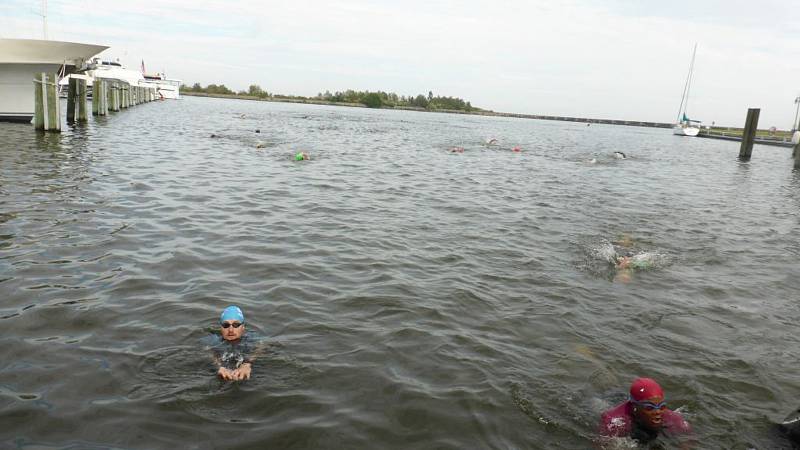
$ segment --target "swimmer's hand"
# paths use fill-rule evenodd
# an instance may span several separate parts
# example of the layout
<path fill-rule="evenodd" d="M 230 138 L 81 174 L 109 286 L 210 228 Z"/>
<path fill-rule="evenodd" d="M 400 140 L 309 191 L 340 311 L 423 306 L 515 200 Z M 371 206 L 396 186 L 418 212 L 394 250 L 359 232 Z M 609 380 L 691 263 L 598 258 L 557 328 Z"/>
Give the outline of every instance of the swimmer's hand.
<path fill-rule="evenodd" d="M 252 367 L 251 363 L 243 363 L 239 368 L 232 370 L 224 367 L 220 367 L 217 373 L 218 376 L 224 380 L 236 381 L 243 380 L 247 380 L 250 378 Z"/>
<path fill-rule="evenodd" d="M 252 363 L 245 362 L 240 365 L 240 367 L 232 371 L 234 376 L 234 380 L 246 380 L 250 378 L 252 367 Z"/>

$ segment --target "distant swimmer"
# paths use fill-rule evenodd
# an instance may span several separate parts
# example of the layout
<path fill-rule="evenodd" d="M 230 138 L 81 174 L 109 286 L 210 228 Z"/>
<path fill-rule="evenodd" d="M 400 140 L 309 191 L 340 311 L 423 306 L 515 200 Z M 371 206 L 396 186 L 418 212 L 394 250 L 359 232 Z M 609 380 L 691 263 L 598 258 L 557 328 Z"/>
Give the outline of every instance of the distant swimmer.
<path fill-rule="evenodd" d="M 464 148 L 462 147 L 451 147 L 449 151 L 452 153 L 462 153 L 464 152 Z"/>
<path fill-rule="evenodd" d="M 615 151 L 614 153 L 614 157 L 617 159 L 627 159 L 626 154 L 620 151 Z"/>
<path fill-rule="evenodd" d="M 497 145 L 499 141 L 495 138 L 491 138 L 486 141 L 486 145 Z"/>
<path fill-rule="evenodd" d="M 220 319 L 220 332 L 222 340 L 212 347 L 214 360 L 218 367 L 217 375 L 224 380 L 236 381 L 249 379 L 252 373 L 253 359 L 252 355 L 253 351 L 245 333 L 245 320 L 242 310 L 237 306 L 229 306 L 223 310 Z"/>
<path fill-rule="evenodd" d="M 668 436 L 690 436 L 692 432 L 690 425 L 680 414 L 667 408 L 663 391 L 655 380 L 648 378 L 637 378 L 630 387 L 628 400 L 602 413 L 599 430 L 599 434 L 604 438 L 623 437 L 628 437 L 635 440 L 641 444 L 645 444 L 654 440 L 661 434 Z"/>
<path fill-rule="evenodd" d="M 779 430 L 795 445 L 800 445 L 800 408 L 785 418 L 778 426 Z"/>
<path fill-rule="evenodd" d="M 268 145 L 265 142 L 261 141 L 260 141 L 256 143 L 256 148 L 264 148 Z"/>
<path fill-rule="evenodd" d="M 660 255 L 648 252 L 642 252 L 637 254 L 626 256 L 618 256 L 616 259 L 616 267 L 619 269 L 630 269 L 647 270 L 656 266 L 656 261 Z"/>
<path fill-rule="evenodd" d="M 521 152 L 522 150 L 520 146 L 516 146 L 512 148 L 512 152 Z"/>
<path fill-rule="evenodd" d="M 597 163 L 597 159 L 595 158 L 593 158 L 588 161 L 589 164 L 595 164 Z"/>
<path fill-rule="evenodd" d="M 300 161 L 309 160 L 311 159 L 309 154 L 305 152 L 299 152 L 295 154 L 294 159 L 296 161 Z"/>

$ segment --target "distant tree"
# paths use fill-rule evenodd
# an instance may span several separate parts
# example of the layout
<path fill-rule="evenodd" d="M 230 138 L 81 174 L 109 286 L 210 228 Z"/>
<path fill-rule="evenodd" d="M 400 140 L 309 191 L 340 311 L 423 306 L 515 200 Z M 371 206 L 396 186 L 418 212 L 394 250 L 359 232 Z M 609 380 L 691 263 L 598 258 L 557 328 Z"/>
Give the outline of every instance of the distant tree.
<path fill-rule="evenodd" d="M 424 96 L 420 94 L 412 101 L 412 105 L 418 107 L 423 108 L 427 108 L 429 104 L 429 100 Z"/>
<path fill-rule="evenodd" d="M 361 102 L 365 105 L 370 108 L 380 108 L 383 103 L 380 93 L 368 93 L 362 98 Z"/>
<path fill-rule="evenodd" d="M 258 85 L 257 84 L 253 84 L 249 86 L 247 93 L 248 94 L 252 96 L 261 96 L 263 92 L 262 88 Z"/>
<path fill-rule="evenodd" d="M 428 100 L 429 102 L 433 100 L 433 95 L 432 91 L 429 91 L 428 96 Z"/>

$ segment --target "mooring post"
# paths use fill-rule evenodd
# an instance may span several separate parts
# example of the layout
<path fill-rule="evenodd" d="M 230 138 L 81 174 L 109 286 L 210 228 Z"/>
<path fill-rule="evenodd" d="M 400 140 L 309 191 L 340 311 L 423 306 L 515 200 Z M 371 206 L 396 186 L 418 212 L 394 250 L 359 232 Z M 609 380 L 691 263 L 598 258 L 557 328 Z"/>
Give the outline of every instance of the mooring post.
<path fill-rule="evenodd" d="M 76 101 L 77 105 L 76 110 L 76 120 L 79 122 L 84 122 L 88 121 L 87 112 L 87 80 L 83 79 L 77 79 L 77 96 Z"/>
<path fill-rule="evenodd" d="M 92 115 L 96 116 L 100 115 L 101 107 L 102 87 L 102 83 L 99 79 L 94 79 L 92 87 Z"/>
<path fill-rule="evenodd" d="M 99 115 L 105 116 L 108 115 L 108 83 L 104 80 L 96 80 L 99 81 L 101 86 L 100 89 L 101 101 L 99 105 Z"/>
<path fill-rule="evenodd" d="M 739 158 L 743 160 L 749 160 L 751 157 L 753 144 L 757 129 L 760 112 L 760 108 L 749 108 L 748 111 L 740 148 Z"/>
<path fill-rule="evenodd" d="M 76 103 L 77 93 L 77 78 L 70 77 L 68 81 L 68 85 L 67 108 L 66 117 L 67 123 L 73 123 L 75 120 Z"/>
<path fill-rule="evenodd" d="M 35 99 L 34 126 L 35 130 L 54 131 L 61 131 L 60 114 L 60 103 L 57 95 L 56 84 L 57 77 L 56 74 L 49 74 L 42 72 L 36 74 L 34 79 Z"/>
<path fill-rule="evenodd" d="M 109 86 L 108 85 L 109 93 L 109 110 L 113 112 L 117 110 L 116 107 L 116 83 L 112 82 L 108 82 Z"/>
<path fill-rule="evenodd" d="M 794 144 L 793 150 L 794 168 L 800 168 L 800 131 L 794 131 L 791 142 Z"/>

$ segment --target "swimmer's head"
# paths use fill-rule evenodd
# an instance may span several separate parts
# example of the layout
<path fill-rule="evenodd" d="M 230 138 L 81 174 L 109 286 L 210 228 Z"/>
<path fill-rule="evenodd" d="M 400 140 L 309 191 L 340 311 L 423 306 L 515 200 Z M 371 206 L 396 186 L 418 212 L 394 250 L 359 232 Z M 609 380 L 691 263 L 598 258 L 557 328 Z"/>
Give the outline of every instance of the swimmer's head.
<path fill-rule="evenodd" d="M 220 323 L 222 338 L 229 341 L 234 341 L 240 339 L 244 332 L 244 315 L 240 308 L 236 306 L 230 306 L 224 309 L 220 317 Z"/>
<path fill-rule="evenodd" d="M 224 309 L 220 317 L 220 323 L 224 323 L 225 321 L 232 320 L 236 320 L 244 324 L 244 316 L 242 310 L 237 306 L 231 305 Z"/>
<path fill-rule="evenodd" d="M 666 404 L 664 400 L 664 394 L 662 389 L 655 380 L 648 378 L 638 378 L 632 384 L 630 388 L 630 401 L 633 406 L 634 419 L 642 425 L 653 430 L 659 430 L 663 425 L 662 415 L 666 408 Z"/>

